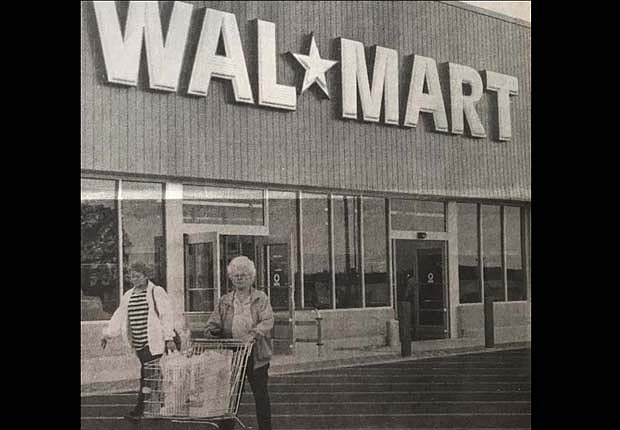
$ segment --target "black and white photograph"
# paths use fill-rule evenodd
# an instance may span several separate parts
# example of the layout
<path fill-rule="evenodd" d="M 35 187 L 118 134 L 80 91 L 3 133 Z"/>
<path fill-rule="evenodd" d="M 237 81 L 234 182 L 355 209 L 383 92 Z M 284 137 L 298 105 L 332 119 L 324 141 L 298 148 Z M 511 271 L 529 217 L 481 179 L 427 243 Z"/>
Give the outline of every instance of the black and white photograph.
<path fill-rule="evenodd" d="M 532 429 L 531 122 L 531 1 L 82 1 L 81 6 L 80 169 L 81 197 L 81 421 L 81 430 L 197 430 L 440 429 Z"/>

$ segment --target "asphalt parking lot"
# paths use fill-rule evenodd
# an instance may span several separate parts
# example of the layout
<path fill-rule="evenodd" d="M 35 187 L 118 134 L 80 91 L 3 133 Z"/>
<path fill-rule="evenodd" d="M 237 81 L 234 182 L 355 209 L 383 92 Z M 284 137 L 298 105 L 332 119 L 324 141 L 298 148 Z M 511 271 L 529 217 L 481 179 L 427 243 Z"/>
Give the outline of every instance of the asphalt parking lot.
<path fill-rule="evenodd" d="M 527 429 L 531 428 L 531 366 L 530 349 L 508 350 L 350 367 L 273 376 L 270 380 L 273 428 L 279 430 L 336 428 L 341 429 Z M 81 430 L 131 430 L 137 427 L 121 418 L 135 403 L 135 392 L 81 397 Z M 251 391 L 247 386 L 237 416 L 246 424 L 256 429 L 254 405 Z M 149 422 L 148 429 L 171 429 L 177 426 L 192 427 L 192 424 L 175 424 L 167 421 Z"/>

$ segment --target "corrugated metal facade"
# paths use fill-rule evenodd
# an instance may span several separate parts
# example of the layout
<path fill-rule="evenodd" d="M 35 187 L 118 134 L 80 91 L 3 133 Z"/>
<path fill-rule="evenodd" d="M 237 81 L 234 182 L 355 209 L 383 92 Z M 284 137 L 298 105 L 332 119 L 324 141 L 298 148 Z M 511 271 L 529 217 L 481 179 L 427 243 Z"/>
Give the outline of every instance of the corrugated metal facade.
<path fill-rule="evenodd" d="M 92 3 L 82 2 L 82 90 L 81 167 L 86 170 L 319 187 L 363 191 L 394 192 L 433 196 L 500 199 L 529 201 L 531 193 L 530 170 L 531 131 L 530 28 L 442 2 L 189 2 L 195 5 L 179 90 L 176 94 L 148 91 L 146 67 L 141 68 L 138 88 L 106 84 L 103 60 Z M 279 84 L 300 85 L 304 73 L 287 52 L 308 53 L 310 32 L 314 34 L 322 57 L 340 61 L 337 37 L 360 41 L 367 47 L 378 45 L 399 51 L 401 123 L 409 84 L 412 53 L 434 58 L 438 64 L 452 62 L 518 77 L 519 95 L 511 98 L 512 141 L 502 143 L 492 138 L 478 139 L 434 132 L 424 113 L 416 129 L 341 119 L 340 64 L 326 74 L 331 99 L 321 98 L 315 90 L 308 90 L 297 98 L 297 110 L 293 112 L 235 103 L 228 81 L 213 80 L 206 99 L 187 95 L 187 87 L 205 7 L 235 13 L 256 101 L 256 25 L 250 21 L 258 18 L 276 23 Z M 488 136 L 497 134 L 489 104 L 496 98 L 486 91 L 477 108 Z M 169 16 L 170 2 L 162 2 L 165 16 Z"/>

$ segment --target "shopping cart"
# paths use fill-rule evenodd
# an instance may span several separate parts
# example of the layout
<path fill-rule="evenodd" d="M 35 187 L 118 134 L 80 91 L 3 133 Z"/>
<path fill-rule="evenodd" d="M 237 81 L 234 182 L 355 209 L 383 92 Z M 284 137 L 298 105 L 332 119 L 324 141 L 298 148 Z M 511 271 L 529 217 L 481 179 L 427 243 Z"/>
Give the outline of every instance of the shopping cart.
<path fill-rule="evenodd" d="M 193 339 L 188 350 L 173 356 L 164 357 L 145 363 L 145 386 L 144 419 L 162 419 L 177 423 L 189 423 L 207 424 L 219 429 L 219 422 L 228 419 L 236 420 L 244 430 L 249 428 L 236 416 L 243 390 L 246 368 L 254 341 L 246 342 L 234 339 Z"/>

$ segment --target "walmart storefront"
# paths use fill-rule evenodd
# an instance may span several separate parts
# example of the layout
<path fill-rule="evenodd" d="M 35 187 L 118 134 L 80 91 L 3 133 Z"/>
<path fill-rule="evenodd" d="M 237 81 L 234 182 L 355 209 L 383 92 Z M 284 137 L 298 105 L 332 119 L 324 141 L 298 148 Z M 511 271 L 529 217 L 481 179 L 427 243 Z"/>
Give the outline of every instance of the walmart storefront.
<path fill-rule="evenodd" d="M 385 344 L 388 322 L 398 319 L 398 302 L 411 303 L 412 319 L 399 322 L 413 328 L 414 340 L 482 337 L 484 298 L 493 297 L 498 341 L 517 341 L 530 339 L 530 29 L 528 24 L 451 2 L 82 2 L 81 87 L 81 289 L 82 383 L 132 377 L 136 370 L 132 357 L 118 341 L 103 352 L 98 345 L 101 331 L 129 287 L 126 267 L 139 260 L 153 268 L 153 281 L 166 288 L 184 325 L 198 333 L 221 295 L 229 289 L 224 266 L 235 255 L 247 255 L 258 264 L 257 286 L 268 293 L 279 320 L 278 347 L 282 353 L 296 349 L 295 338 L 312 336 L 307 328 L 288 329 L 296 321 L 312 320 L 319 308 L 327 345 L 356 346 Z"/>

